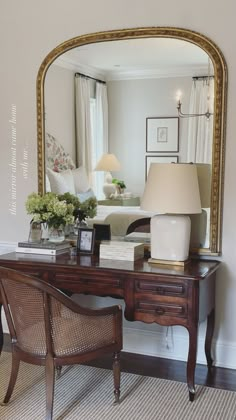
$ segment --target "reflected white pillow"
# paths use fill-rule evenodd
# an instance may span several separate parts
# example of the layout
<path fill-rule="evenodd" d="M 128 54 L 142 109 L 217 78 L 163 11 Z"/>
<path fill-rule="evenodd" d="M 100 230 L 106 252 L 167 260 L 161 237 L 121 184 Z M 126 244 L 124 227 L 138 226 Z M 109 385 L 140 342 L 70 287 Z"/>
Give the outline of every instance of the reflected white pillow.
<path fill-rule="evenodd" d="M 55 172 L 48 168 L 47 170 L 47 174 L 50 182 L 51 190 L 54 193 L 59 194 L 63 194 L 67 192 L 70 192 L 71 194 L 75 194 L 75 190 L 74 179 L 72 173 L 73 172 L 69 169 L 65 171 L 59 172 Z"/>
<path fill-rule="evenodd" d="M 87 174 L 85 168 L 81 166 L 81 167 L 78 168 L 71 171 L 74 179 L 75 192 L 78 193 L 83 193 L 89 190 L 90 186 L 89 187 L 89 182 Z"/>
<path fill-rule="evenodd" d="M 95 195 L 92 189 L 90 188 L 89 190 L 83 193 L 78 193 L 76 194 L 79 199 L 81 203 L 90 198 L 95 198 Z"/>

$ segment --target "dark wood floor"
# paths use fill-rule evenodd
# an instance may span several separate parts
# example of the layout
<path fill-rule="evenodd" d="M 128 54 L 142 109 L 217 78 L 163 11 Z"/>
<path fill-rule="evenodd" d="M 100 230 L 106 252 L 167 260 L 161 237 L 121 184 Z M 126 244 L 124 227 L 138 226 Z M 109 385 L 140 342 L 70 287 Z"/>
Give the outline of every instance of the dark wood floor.
<path fill-rule="evenodd" d="M 135 354 L 126 352 L 122 352 L 121 357 L 122 371 L 146 376 L 155 377 L 183 382 L 186 382 L 186 363 L 179 361 Z M 229 390 L 236 391 L 236 370 L 214 367 L 208 372 L 206 365 L 197 365 L 195 375 L 195 383 L 201 385 Z M 111 369 L 111 356 L 92 362 L 89 365 L 102 368 Z M 4 335 L 4 351 L 10 351 L 10 344 L 9 335 Z"/>

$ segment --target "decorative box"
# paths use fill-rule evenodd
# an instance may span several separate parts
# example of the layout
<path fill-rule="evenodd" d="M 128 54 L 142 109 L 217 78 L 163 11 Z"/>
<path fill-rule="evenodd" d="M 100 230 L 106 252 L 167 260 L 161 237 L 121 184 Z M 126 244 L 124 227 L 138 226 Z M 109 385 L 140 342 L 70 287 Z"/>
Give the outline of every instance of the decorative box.
<path fill-rule="evenodd" d="M 103 259 L 126 260 L 130 261 L 134 261 L 136 260 L 144 257 L 144 245 L 143 243 L 115 241 L 102 241 L 100 245 L 100 258 Z"/>

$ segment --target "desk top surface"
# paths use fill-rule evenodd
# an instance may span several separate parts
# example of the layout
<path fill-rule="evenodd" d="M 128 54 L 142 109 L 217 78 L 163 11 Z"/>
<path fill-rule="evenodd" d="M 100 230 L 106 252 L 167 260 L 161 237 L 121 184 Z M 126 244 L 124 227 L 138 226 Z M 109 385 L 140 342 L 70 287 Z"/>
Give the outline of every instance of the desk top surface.
<path fill-rule="evenodd" d="M 148 263 L 147 259 L 141 259 L 134 261 L 127 261 L 100 259 L 98 256 L 82 254 L 72 257 L 67 253 L 56 256 L 57 257 L 51 256 L 26 254 L 14 253 L 0 255 L 0 265 L 6 266 L 9 268 L 17 269 L 18 266 L 24 266 L 43 269 L 58 270 L 67 268 L 73 271 L 79 270 L 82 271 L 92 271 L 96 270 L 107 271 L 111 271 L 116 274 L 125 272 L 139 274 L 148 274 L 189 278 L 199 280 L 203 279 L 218 269 L 220 262 L 215 260 L 207 260 L 193 259 L 183 267 L 179 266 L 155 264 Z"/>

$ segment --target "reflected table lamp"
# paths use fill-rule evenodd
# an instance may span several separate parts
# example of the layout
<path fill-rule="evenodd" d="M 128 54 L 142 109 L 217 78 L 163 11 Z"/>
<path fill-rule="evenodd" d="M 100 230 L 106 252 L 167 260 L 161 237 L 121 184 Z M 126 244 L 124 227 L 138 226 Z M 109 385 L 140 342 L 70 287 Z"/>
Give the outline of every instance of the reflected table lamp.
<path fill-rule="evenodd" d="M 112 182 L 112 175 L 109 171 L 119 171 L 120 169 L 120 164 L 118 160 L 114 154 L 106 153 L 107 154 L 103 154 L 101 158 L 98 162 L 95 168 L 95 171 L 104 171 L 106 172 L 104 185 L 103 186 L 103 191 L 106 198 L 106 199 L 110 198 L 110 196 L 116 192 L 116 188 L 114 184 Z"/>
<path fill-rule="evenodd" d="M 151 218 L 151 261 L 160 263 L 177 264 L 188 260 L 191 228 L 190 214 L 202 213 L 196 164 L 183 164 L 171 163 L 167 164 L 151 163 L 141 203 L 141 209 L 151 211 L 157 214 Z"/>

